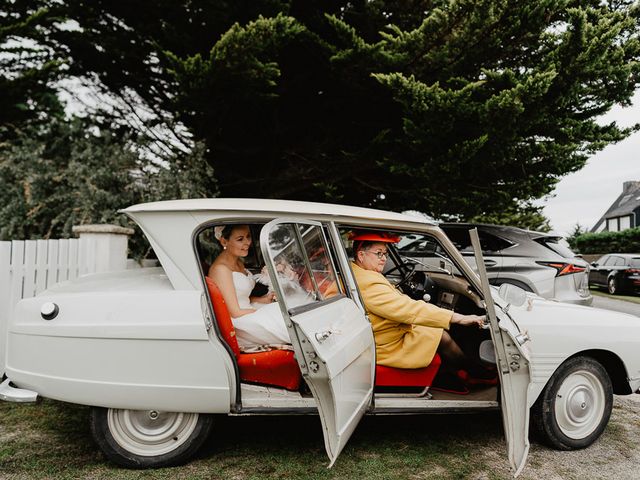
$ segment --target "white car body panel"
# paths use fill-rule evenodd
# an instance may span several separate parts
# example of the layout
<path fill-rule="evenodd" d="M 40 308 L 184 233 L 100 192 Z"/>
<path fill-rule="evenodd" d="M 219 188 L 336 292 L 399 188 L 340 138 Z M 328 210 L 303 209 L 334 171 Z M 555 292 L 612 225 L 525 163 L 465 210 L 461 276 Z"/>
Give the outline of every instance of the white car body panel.
<path fill-rule="evenodd" d="M 531 339 L 530 345 L 531 359 L 531 385 L 529 393 L 528 406 L 532 405 L 557 367 L 569 357 L 577 353 L 593 350 L 609 351 L 615 354 L 627 368 L 625 375 L 629 380 L 631 391 L 636 392 L 640 386 L 640 317 L 591 307 L 580 306 L 547 300 L 530 294 L 528 302 L 522 306 L 511 306 L 510 313 L 517 321 L 521 329 L 527 331 Z"/>
<path fill-rule="evenodd" d="M 118 408 L 144 409 L 149 407 L 169 411 L 227 413 L 233 398 L 227 369 L 234 369 L 223 346 L 210 342 L 203 320 L 200 291 L 174 291 L 160 269 L 139 269 L 125 272 L 93 275 L 60 285 L 33 298 L 18 302 L 8 326 L 7 359 L 7 376 L 24 388 L 36 390 L 41 396 L 82 404 Z M 40 307 L 47 302 L 56 302 L 60 313 L 53 321 L 44 321 L 40 314 Z"/>

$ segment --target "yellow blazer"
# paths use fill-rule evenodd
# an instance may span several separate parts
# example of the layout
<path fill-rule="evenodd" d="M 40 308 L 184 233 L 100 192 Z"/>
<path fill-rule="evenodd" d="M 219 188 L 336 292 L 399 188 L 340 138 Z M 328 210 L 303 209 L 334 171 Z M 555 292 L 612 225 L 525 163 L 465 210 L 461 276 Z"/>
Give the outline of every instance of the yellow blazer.
<path fill-rule="evenodd" d="M 352 262 L 352 269 L 363 299 L 373 329 L 376 346 L 376 364 L 399 368 L 421 368 L 429 365 L 435 354 L 444 329 L 448 329 L 453 312 L 419 300 L 414 300 L 399 291 L 381 274 L 374 271 L 364 269 Z"/>

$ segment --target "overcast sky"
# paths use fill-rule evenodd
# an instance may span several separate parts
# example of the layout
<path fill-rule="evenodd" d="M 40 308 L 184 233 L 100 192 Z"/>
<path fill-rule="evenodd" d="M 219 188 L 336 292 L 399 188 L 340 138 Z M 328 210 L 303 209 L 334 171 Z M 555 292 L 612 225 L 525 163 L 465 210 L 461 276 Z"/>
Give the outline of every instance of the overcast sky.
<path fill-rule="evenodd" d="M 561 180 L 554 191 L 554 197 L 544 201 L 544 214 L 550 219 L 553 230 L 563 234 L 571 233 L 576 222 L 590 230 L 622 191 L 623 182 L 629 180 L 640 180 L 640 131 L 621 142 L 607 147 L 590 158 L 582 170 L 568 175 Z M 634 106 L 626 108 L 614 107 L 602 120 L 606 122 L 615 121 L 621 126 L 629 126 L 640 122 L 640 91 L 637 91 L 633 99 Z"/>

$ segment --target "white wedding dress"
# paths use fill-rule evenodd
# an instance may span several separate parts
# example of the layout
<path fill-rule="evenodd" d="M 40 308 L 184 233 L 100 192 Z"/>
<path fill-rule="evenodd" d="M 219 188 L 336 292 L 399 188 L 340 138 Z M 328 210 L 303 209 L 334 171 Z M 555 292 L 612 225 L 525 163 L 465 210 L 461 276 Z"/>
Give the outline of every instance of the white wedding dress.
<path fill-rule="evenodd" d="M 240 309 L 254 308 L 256 312 L 232 319 L 234 325 L 239 346 L 244 351 L 270 346 L 281 346 L 291 343 L 278 303 L 263 304 L 250 302 L 250 294 L 257 282 L 249 272 L 243 273 L 233 271 L 232 276 Z"/>

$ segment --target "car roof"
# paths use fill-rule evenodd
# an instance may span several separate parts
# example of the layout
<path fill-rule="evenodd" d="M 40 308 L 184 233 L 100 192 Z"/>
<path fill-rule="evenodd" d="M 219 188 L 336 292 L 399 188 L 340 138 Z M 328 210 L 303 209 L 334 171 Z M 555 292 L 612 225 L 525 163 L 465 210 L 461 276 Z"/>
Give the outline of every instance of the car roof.
<path fill-rule="evenodd" d="M 425 218 L 373 209 L 332 204 L 269 199 L 233 198 L 214 198 L 210 199 L 196 199 L 174 200 L 133 205 L 121 211 L 134 220 L 143 231 L 151 244 L 174 288 L 178 290 L 190 290 L 194 288 L 202 288 L 202 276 L 198 262 L 194 261 L 193 241 L 195 232 L 214 221 L 249 219 L 257 221 L 269 221 L 279 218 L 288 218 L 294 221 L 332 221 L 370 228 L 392 228 L 426 230 L 437 228 L 437 224 Z"/>
<path fill-rule="evenodd" d="M 617 256 L 622 257 L 626 259 L 636 258 L 640 258 L 640 254 L 619 253 L 618 253 L 609 253 L 611 254 L 606 254 L 602 256 Z"/>
<path fill-rule="evenodd" d="M 233 212 L 256 212 L 271 213 L 277 216 L 290 214 L 316 216 L 334 215 L 341 217 L 364 218 L 408 222 L 422 224 L 437 225 L 437 223 L 424 218 L 376 209 L 325 203 L 270 199 L 238 198 L 205 198 L 201 199 L 192 199 L 161 201 L 134 205 L 122 210 L 123 213 L 160 212 L 220 211 Z"/>
<path fill-rule="evenodd" d="M 556 234 L 524 229 L 518 227 L 503 225 L 478 223 L 460 222 L 442 222 L 438 224 L 441 228 L 445 229 L 449 227 L 473 228 L 476 227 L 503 231 L 507 233 L 517 233 L 529 236 L 533 238 L 540 238 L 544 237 L 551 238 L 562 238 L 562 236 Z"/>

